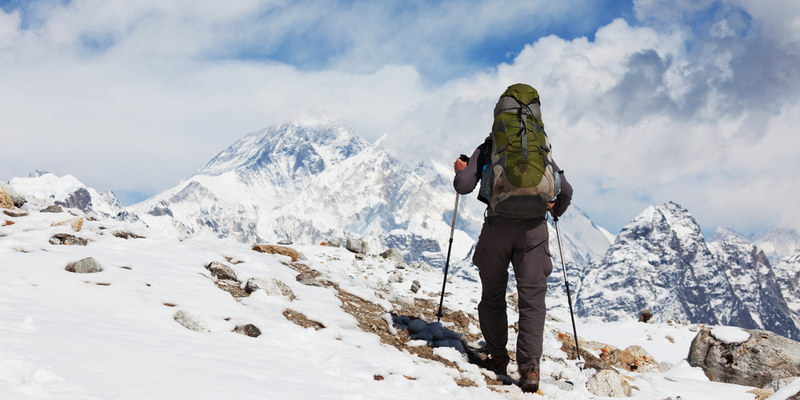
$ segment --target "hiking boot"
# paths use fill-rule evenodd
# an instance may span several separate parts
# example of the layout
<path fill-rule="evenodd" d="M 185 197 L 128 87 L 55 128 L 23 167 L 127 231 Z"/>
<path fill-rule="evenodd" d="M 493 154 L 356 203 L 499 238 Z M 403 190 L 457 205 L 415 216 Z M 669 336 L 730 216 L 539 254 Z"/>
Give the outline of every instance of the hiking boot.
<path fill-rule="evenodd" d="M 540 379 L 538 367 L 528 369 L 527 371 L 521 371 L 520 386 L 523 392 L 528 393 L 532 393 L 536 392 L 539 388 Z"/>
<path fill-rule="evenodd" d="M 509 357 L 507 353 L 503 352 L 504 353 L 487 354 L 487 358 L 481 361 L 479 366 L 486 369 L 491 371 L 498 375 L 507 375 L 507 367 L 509 363 Z"/>

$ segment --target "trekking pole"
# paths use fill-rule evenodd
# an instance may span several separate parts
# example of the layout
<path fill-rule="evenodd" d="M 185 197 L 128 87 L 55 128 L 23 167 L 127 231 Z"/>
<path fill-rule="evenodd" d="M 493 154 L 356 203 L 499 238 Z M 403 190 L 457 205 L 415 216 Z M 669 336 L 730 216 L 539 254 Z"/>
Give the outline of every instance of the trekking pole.
<path fill-rule="evenodd" d="M 443 315 L 442 310 L 448 272 L 449 268 L 449 264 L 454 233 L 454 229 L 456 220 L 458 205 L 460 196 L 457 192 L 455 200 L 455 204 L 453 212 L 448 248 L 444 272 L 444 275 L 441 293 L 439 306 L 437 314 L 437 322 L 440 322 L 440 320 Z"/>
<path fill-rule="evenodd" d="M 581 359 L 579 344 L 572 304 L 570 291 L 563 254 L 560 238 L 560 233 L 558 227 L 558 217 L 553 213 L 554 224 L 557 235 L 557 240 L 564 278 L 568 302 L 572 325 L 576 348 L 576 358 L 578 361 L 578 366 L 581 371 L 583 368 L 583 363 Z"/>

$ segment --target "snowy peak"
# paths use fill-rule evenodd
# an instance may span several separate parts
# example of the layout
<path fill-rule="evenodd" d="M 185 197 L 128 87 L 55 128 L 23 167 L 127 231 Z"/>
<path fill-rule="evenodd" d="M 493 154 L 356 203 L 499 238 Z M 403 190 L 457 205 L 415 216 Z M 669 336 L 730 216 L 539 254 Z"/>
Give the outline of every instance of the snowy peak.
<path fill-rule="evenodd" d="M 88 187 L 72 175 L 67 175 L 60 177 L 52 173 L 38 170 L 33 172 L 24 178 L 13 178 L 8 182 L 16 191 L 27 198 L 32 198 L 44 202 L 52 203 L 69 208 L 76 208 L 85 213 L 94 212 L 101 213 L 112 217 L 121 211 L 119 203 L 113 192 L 100 192 L 93 188 Z"/>
<path fill-rule="evenodd" d="M 358 153 L 369 145 L 365 140 L 339 123 L 315 124 L 307 124 L 287 123 L 252 133 L 241 139 L 209 161 L 196 175 L 219 175 L 230 171 L 255 172 L 265 169 L 276 169 L 292 179 L 305 179 L 319 173 L 329 166 Z"/>
<path fill-rule="evenodd" d="M 774 264 L 800 250 L 800 232 L 793 229 L 772 229 L 759 234 L 750 236 L 750 240 L 760 248 L 764 250 L 770 261 Z"/>

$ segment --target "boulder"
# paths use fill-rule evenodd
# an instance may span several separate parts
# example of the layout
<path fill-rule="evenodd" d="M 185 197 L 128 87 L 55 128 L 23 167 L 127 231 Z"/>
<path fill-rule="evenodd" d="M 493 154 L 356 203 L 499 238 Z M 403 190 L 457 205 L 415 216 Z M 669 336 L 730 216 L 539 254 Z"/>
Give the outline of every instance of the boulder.
<path fill-rule="evenodd" d="M 188 312 L 184 310 L 178 310 L 173 316 L 174 320 L 186 328 L 195 331 L 204 333 L 209 331 L 206 324 L 205 320 L 201 317 L 195 314 Z"/>
<path fill-rule="evenodd" d="M 278 245 L 292 245 L 293 243 L 290 239 L 286 238 L 288 239 L 283 239 L 277 242 Z"/>
<path fill-rule="evenodd" d="M 611 370 L 603 370 L 598 372 L 587 381 L 586 386 L 589 391 L 595 395 L 606 397 L 630 397 L 632 394 L 632 387 L 624 377 L 618 373 Z"/>
<path fill-rule="evenodd" d="M 258 290 L 264 290 L 269 296 L 278 296 L 283 297 L 290 301 L 297 299 L 291 288 L 283 282 L 277 279 L 271 278 L 251 278 L 246 282 L 245 289 L 249 294 Z"/>
<path fill-rule="evenodd" d="M 4 193 L 10 198 L 12 203 L 14 207 L 21 207 L 27 202 L 24 196 L 21 195 L 17 192 L 9 185 L 3 182 L 0 182 L 0 193 Z M 1 208 L 14 208 L 12 207 L 0 207 Z"/>
<path fill-rule="evenodd" d="M 418 292 L 421 287 L 421 285 L 419 281 L 418 280 L 414 280 L 410 288 L 411 292 L 416 293 Z"/>
<path fill-rule="evenodd" d="M 241 334 L 251 337 L 256 337 L 260 336 L 262 332 L 261 332 L 259 328 L 252 324 L 248 324 L 244 325 L 239 325 L 232 331 Z"/>
<path fill-rule="evenodd" d="M 645 308 L 640 313 L 640 315 L 638 321 L 641 322 L 647 323 L 653 316 L 652 312 L 649 309 Z"/>
<path fill-rule="evenodd" d="M 355 258 L 358 260 L 364 260 L 366 256 L 365 255 L 364 253 L 360 253 L 360 252 L 355 254 Z"/>
<path fill-rule="evenodd" d="M 49 243 L 55 245 L 76 245 L 85 246 L 88 244 L 88 240 L 84 238 L 77 237 L 73 235 L 61 233 L 53 235 L 49 240 Z"/>
<path fill-rule="evenodd" d="M 394 261 L 396 263 L 402 263 L 404 260 L 403 256 L 400 250 L 395 248 L 390 248 L 385 251 L 381 253 L 380 254 L 381 257 L 390 261 Z"/>
<path fill-rule="evenodd" d="M 67 220 L 63 221 L 54 223 L 50 226 L 62 226 L 69 225 L 74 232 L 78 232 L 82 229 L 84 221 L 83 217 L 74 218 Z"/>
<path fill-rule="evenodd" d="M 345 248 L 354 253 L 361 253 L 366 254 L 368 250 L 367 245 L 363 240 L 354 238 L 347 238 Z"/>
<path fill-rule="evenodd" d="M 235 273 L 232 268 L 222 263 L 215 261 L 210 263 L 205 267 L 213 276 L 220 280 L 229 280 L 236 281 L 238 280 Z"/>
<path fill-rule="evenodd" d="M 688 359 L 691 366 L 702 368 L 709 379 L 713 381 L 737 384 L 747 386 L 764 387 L 774 381 L 783 378 L 800 376 L 800 343 L 767 331 L 757 330 L 739 330 L 748 335 L 726 332 L 713 334 L 717 329 L 702 328 L 691 343 Z"/>
<path fill-rule="evenodd" d="M 0 208 L 7 209 L 11 209 L 15 208 L 15 206 L 11 197 L 9 194 L 1 190 L 0 191 Z"/>
<path fill-rule="evenodd" d="M 59 205 L 52 205 L 40 210 L 40 212 L 45 213 L 63 213 L 64 211 L 63 207 Z"/>
<path fill-rule="evenodd" d="M 75 262 L 69 263 L 65 268 L 65 270 L 70 272 L 77 273 L 95 273 L 103 271 L 102 267 L 93 257 L 88 257 Z"/>
<path fill-rule="evenodd" d="M 29 212 L 25 210 L 19 209 L 6 209 L 2 212 L 6 215 L 12 217 L 21 217 L 28 216 Z"/>
<path fill-rule="evenodd" d="M 608 352 L 607 356 L 602 359 L 612 366 L 622 368 L 631 372 L 638 372 L 642 373 L 649 372 L 664 372 L 662 365 L 657 362 L 645 349 L 637 345 L 633 345 L 619 351 L 615 350 Z"/>
<path fill-rule="evenodd" d="M 299 259 L 305 259 L 305 256 L 301 253 L 294 249 L 289 247 L 275 245 L 261 244 L 257 244 L 252 247 L 252 250 L 257 251 L 262 253 L 273 254 L 277 254 L 287 256 L 289 256 L 293 262 Z"/>

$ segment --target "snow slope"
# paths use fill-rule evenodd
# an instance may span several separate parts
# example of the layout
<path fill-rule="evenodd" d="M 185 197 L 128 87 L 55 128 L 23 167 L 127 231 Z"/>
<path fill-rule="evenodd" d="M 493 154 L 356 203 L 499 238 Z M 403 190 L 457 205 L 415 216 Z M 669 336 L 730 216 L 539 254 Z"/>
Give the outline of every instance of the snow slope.
<path fill-rule="evenodd" d="M 59 177 L 49 172 L 37 171 L 26 177 L 13 178 L 8 182 L 17 192 L 26 197 L 43 201 L 53 201 L 57 204 L 67 207 L 77 208 L 84 212 L 94 212 L 109 216 L 116 216 L 122 209 L 113 192 L 100 192 L 95 189 L 85 185 L 73 176 L 69 175 Z"/>
<path fill-rule="evenodd" d="M 401 305 L 436 298 L 442 272 L 424 267 L 398 269 L 394 263 L 372 256 L 360 261 L 344 249 L 310 245 L 295 246 L 307 259 L 291 265 L 289 257 L 257 253 L 235 240 L 195 237 L 180 240 L 143 224 L 104 218 L 87 220 L 79 233 L 51 224 L 73 216 L 62 213 L 40 213 L 30 208 L 31 215 L 12 219 L 14 224 L 0 228 L 0 338 L 0 398 L 17 399 L 59 398 L 64 399 L 199 399 L 395 399 L 403 396 L 417 399 L 517 399 L 521 398 L 582 399 L 593 397 L 583 386 L 594 370 L 579 371 L 565 356 L 555 335 L 568 319 L 565 313 L 554 312 L 546 327 L 542 395 L 523 396 L 515 386 L 494 386 L 483 378 L 492 374 L 478 369 L 452 348 L 435 348 L 434 353 L 451 364 L 422 358 L 383 343 L 346 310 L 341 289 L 383 308 L 386 318 Z M 675 335 L 679 341 L 645 340 L 643 346 L 654 354 L 672 354 L 668 361 L 676 365 L 665 373 L 631 373 L 635 399 L 659 400 L 669 396 L 687 399 L 753 399 L 748 387 L 708 382 L 701 373 L 673 355 L 687 352 L 685 341 L 691 334 L 688 327 L 632 323 L 595 324 L 591 330 L 579 320 L 583 338 L 638 336 L 652 333 Z M 238 300 L 219 288 L 204 266 L 211 261 L 227 262 L 242 282 L 252 277 L 281 280 L 294 294 L 296 299 L 260 291 Z M 447 313 L 462 311 L 475 318 L 479 287 L 476 282 L 454 276 L 448 286 Z M 66 263 L 93 256 L 105 269 L 92 275 L 65 272 Z M 196 315 L 207 324 L 204 332 L 188 330 L 172 319 L 178 309 Z M 295 266 L 316 270 L 331 285 L 309 286 L 296 280 Z M 50 235 L 67 232 L 91 240 L 87 246 L 60 246 L 48 244 Z M 283 316 L 287 309 L 324 324 L 324 329 L 302 328 Z M 258 326 L 263 334 L 254 338 L 231 332 L 235 326 L 249 323 Z M 132 231 L 146 238 L 126 240 L 109 234 L 118 230 Z M 416 294 L 408 290 L 414 279 L 421 284 Z M 554 378 L 572 380 L 574 387 L 557 382 Z M 510 307 L 510 321 L 518 318 Z M 374 329 L 393 331 L 388 325 Z M 511 329 L 510 346 L 516 341 Z M 469 331 L 478 331 L 472 322 Z M 463 386 L 467 380 L 476 386 Z"/>

